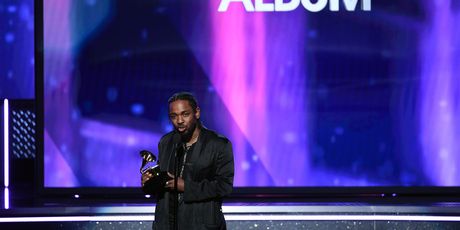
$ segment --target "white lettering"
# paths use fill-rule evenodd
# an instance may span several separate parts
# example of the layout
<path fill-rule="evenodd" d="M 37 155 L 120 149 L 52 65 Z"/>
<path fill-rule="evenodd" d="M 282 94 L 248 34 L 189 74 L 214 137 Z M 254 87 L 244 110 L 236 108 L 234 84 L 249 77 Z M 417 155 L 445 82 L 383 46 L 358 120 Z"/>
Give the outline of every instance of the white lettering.
<path fill-rule="evenodd" d="M 296 9 L 300 4 L 300 0 L 292 0 L 289 2 L 285 2 L 282 0 L 275 0 L 275 11 L 292 11 Z"/>
<path fill-rule="evenodd" d="M 358 3 L 358 0 L 342 0 L 347 11 L 355 11 Z M 371 9 L 371 7 L 370 0 L 361 0 L 361 9 L 364 11 L 370 11 Z M 331 11 L 339 11 L 339 0 L 330 0 L 330 4 L 329 7 Z"/>
<path fill-rule="evenodd" d="M 221 0 L 221 2 L 218 9 L 218 12 L 225 12 L 227 11 L 229 6 L 231 2 L 241 2 L 243 5 L 246 11 L 251 12 L 255 11 L 254 10 L 254 7 L 251 1 L 252 0 Z"/>
<path fill-rule="evenodd" d="M 359 0 L 343 0 L 345 7 L 347 11 L 354 11 L 356 8 L 358 1 Z M 335 0 L 337 1 L 339 0 Z"/>
<path fill-rule="evenodd" d="M 313 0 L 302 0 L 302 4 L 305 8 L 306 9 L 311 12 L 318 12 L 324 9 L 326 6 L 328 2 L 328 0 L 317 0 L 317 2 L 315 3 L 310 2 Z"/>
<path fill-rule="evenodd" d="M 330 0 L 330 4 L 329 7 L 330 11 L 339 11 L 339 0 Z M 343 0 L 345 1 L 347 0 Z"/>
<path fill-rule="evenodd" d="M 276 9 L 275 8 L 273 3 L 264 3 L 264 1 L 262 0 L 255 0 L 255 10 L 258 12 L 272 12 Z"/>
<path fill-rule="evenodd" d="M 321 11 L 326 7 L 329 1 L 329 11 L 339 11 L 339 5 L 340 1 L 343 2 L 345 10 L 350 11 L 355 11 L 357 7 L 359 1 L 361 1 L 361 10 L 366 11 L 371 11 L 371 0 L 305 0 L 274 0 L 274 3 L 263 2 L 265 0 L 254 0 L 254 6 L 251 0 L 221 0 L 218 8 L 218 12 L 225 12 L 228 10 L 230 3 L 241 3 L 247 12 L 259 12 L 288 11 L 292 11 L 298 8 L 301 3 L 307 11 L 313 12 L 317 12 Z"/>
<path fill-rule="evenodd" d="M 371 0 L 361 0 L 361 6 L 363 11 L 371 11 Z"/>

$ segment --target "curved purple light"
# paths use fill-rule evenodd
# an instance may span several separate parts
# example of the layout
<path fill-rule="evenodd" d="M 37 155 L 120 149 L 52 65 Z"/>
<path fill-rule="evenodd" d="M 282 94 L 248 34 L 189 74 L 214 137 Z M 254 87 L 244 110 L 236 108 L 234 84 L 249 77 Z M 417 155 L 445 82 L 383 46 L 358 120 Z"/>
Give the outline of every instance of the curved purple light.
<path fill-rule="evenodd" d="M 460 134 L 459 130 L 460 124 L 460 79 L 458 73 L 459 69 L 459 60 L 454 58 L 459 52 L 454 49 L 460 47 L 454 33 L 456 24 L 454 12 L 452 12 L 451 1 L 433 1 L 426 1 L 427 9 L 432 14 L 428 14 L 429 19 L 427 28 L 423 33 L 421 43 L 421 77 L 420 82 L 421 90 L 420 97 L 421 101 L 420 108 L 420 143 L 422 148 L 424 163 L 424 167 L 426 175 L 430 180 L 431 185 L 440 186 L 454 186 L 460 184 L 460 175 L 458 170 L 458 166 L 460 162 L 460 142 Z"/>
<path fill-rule="evenodd" d="M 234 7 L 223 13 L 217 12 L 218 4 L 214 1 L 210 6 L 212 45 L 212 54 L 210 78 L 212 84 L 236 123 L 231 135 L 235 154 L 236 170 L 235 185 L 240 186 L 267 186 L 267 181 L 257 180 L 256 176 L 249 173 L 250 168 L 249 158 L 260 161 L 269 174 L 270 180 L 277 186 L 304 186 L 308 184 L 309 172 L 307 136 L 308 134 L 305 86 L 306 78 L 304 68 L 303 47 L 298 47 L 304 37 L 304 15 L 300 13 L 293 15 L 276 15 L 276 17 L 261 13 L 246 13 L 243 7 Z M 247 141 L 255 152 L 256 156 L 248 156 L 249 152 L 245 143 Z M 243 136 L 237 134 L 242 132 Z"/>

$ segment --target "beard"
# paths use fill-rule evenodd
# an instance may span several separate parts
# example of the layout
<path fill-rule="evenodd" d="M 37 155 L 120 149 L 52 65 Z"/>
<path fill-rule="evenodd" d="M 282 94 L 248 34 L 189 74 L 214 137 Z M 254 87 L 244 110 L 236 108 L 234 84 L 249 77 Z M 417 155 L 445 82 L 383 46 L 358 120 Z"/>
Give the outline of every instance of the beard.
<path fill-rule="evenodd" d="M 187 142 L 191 139 L 194 132 L 197 126 L 197 122 L 195 121 L 196 122 L 192 122 L 187 129 L 180 133 L 176 127 L 176 131 L 180 134 L 181 140 L 183 142 Z"/>

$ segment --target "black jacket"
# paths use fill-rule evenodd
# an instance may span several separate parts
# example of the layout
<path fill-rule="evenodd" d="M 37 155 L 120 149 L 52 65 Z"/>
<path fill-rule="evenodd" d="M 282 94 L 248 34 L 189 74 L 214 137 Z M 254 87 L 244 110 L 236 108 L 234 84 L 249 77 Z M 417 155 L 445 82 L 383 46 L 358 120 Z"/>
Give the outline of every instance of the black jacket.
<path fill-rule="evenodd" d="M 222 211 L 222 198 L 230 194 L 233 188 L 234 166 L 234 161 L 231 143 L 227 138 L 220 136 L 214 132 L 203 127 L 199 137 L 191 153 L 187 158 L 183 173 L 184 185 L 183 202 L 180 202 L 178 213 L 178 229 L 226 229 L 226 225 Z M 157 187 L 149 186 L 147 182 L 143 188 L 146 193 L 155 195 L 157 200 L 155 214 L 155 220 L 153 229 L 171 229 L 169 222 L 169 197 L 171 193 L 165 190 L 162 186 Z M 174 161 L 174 148 L 178 145 L 175 132 L 170 132 L 161 138 L 158 146 L 159 150 L 159 163 L 161 171 L 167 171 L 172 172 L 172 169 L 168 169 L 170 161 Z"/>

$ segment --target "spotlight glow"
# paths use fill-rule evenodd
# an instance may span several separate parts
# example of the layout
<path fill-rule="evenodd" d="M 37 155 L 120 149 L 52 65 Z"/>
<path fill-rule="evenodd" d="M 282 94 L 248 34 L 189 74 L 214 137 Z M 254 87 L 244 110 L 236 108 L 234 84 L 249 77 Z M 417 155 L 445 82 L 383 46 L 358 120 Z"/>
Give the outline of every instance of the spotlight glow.
<path fill-rule="evenodd" d="M 9 209 L 10 204 L 9 203 L 9 188 L 5 187 L 4 190 L 4 207 L 5 209 Z"/>
<path fill-rule="evenodd" d="M 8 99 L 4 99 L 4 207 L 5 209 L 9 209 L 9 188 L 8 190 L 9 184 L 9 133 L 9 104 Z"/>
<path fill-rule="evenodd" d="M 456 222 L 460 221 L 460 216 L 421 216 L 409 215 L 405 216 L 391 215 L 225 215 L 226 220 L 253 221 L 259 220 L 262 221 L 425 221 L 430 222 L 434 221 L 439 222 L 449 221 Z"/>
<path fill-rule="evenodd" d="M 4 187 L 9 187 L 9 154 L 8 156 L 9 148 L 9 104 L 8 99 L 4 99 Z"/>
<path fill-rule="evenodd" d="M 235 221 L 253 221 L 257 220 L 262 221 L 281 221 L 279 220 L 288 221 L 367 221 L 420 221 L 433 222 L 431 221 L 440 222 L 460 222 L 460 216 L 435 216 L 413 215 L 401 216 L 403 215 L 236 215 L 228 214 L 224 216 L 226 220 Z M 0 218 L 0 223 L 4 223 L 8 222 L 12 223 L 27 222 L 61 222 L 80 221 L 78 222 L 87 221 L 154 221 L 154 215 L 129 215 L 127 216 L 116 215 L 112 216 L 70 216 L 62 217 L 64 216 L 48 217 L 6 217 Z"/>

